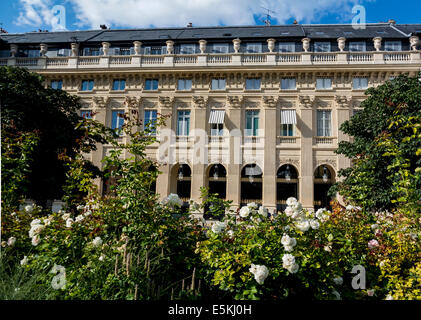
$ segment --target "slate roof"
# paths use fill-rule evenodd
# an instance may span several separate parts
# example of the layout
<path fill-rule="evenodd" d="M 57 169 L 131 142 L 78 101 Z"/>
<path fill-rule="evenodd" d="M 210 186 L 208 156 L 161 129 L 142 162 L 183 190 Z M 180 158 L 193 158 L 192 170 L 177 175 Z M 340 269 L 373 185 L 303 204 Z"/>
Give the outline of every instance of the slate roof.
<path fill-rule="evenodd" d="M 283 39 L 309 37 L 313 39 L 336 39 L 339 37 L 346 37 L 347 39 L 358 38 L 362 39 L 367 38 L 371 39 L 377 36 L 384 38 L 407 38 L 409 33 L 421 32 L 421 24 L 406 25 L 391 25 L 387 23 L 380 23 L 378 24 L 367 24 L 365 29 L 361 29 L 355 30 L 350 24 L 346 25 L 289 25 L 255 26 L 211 27 L 158 28 L 152 29 L 124 29 L 77 31 L 47 32 L 32 32 L 17 34 L 0 34 L 0 39 L 7 43 L 25 44 L 31 44 L 48 43 L 46 44 L 79 42 L 86 43 L 99 43 L 104 41 L 113 42 L 131 42 L 136 40 L 149 42 L 156 41 L 162 42 L 169 39 L 196 42 L 201 39 L 220 41 L 226 40 L 231 41 L 236 38 L 245 39 L 258 39 L 264 41 L 269 38 Z"/>

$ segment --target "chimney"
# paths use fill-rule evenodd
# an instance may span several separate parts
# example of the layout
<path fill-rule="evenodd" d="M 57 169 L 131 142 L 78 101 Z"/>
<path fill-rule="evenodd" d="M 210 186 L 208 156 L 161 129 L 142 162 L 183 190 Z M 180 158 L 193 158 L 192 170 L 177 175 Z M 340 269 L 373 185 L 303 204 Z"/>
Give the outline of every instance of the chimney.
<path fill-rule="evenodd" d="M 395 25 L 396 23 L 397 22 L 393 19 L 390 19 L 389 18 L 388 23 L 391 24 Z"/>
<path fill-rule="evenodd" d="M 101 24 L 100 27 L 102 30 L 106 30 L 107 28 L 108 27 L 104 24 Z"/>
<path fill-rule="evenodd" d="M 192 28 L 193 26 L 192 22 L 189 22 L 187 26 L 188 28 Z"/>

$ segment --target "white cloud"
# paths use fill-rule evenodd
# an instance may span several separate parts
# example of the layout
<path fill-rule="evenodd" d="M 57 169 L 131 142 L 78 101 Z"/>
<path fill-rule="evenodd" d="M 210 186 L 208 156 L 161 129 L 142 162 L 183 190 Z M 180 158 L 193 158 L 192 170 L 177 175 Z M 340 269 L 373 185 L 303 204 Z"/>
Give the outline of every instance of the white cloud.
<path fill-rule="evenodd" d="M 264 6 L 276 12 L 271 14 L 278 24 L 284 23 L 291 18 L 295 18 L 301 23 L 317 22 L 321 16 L 329 13 L 338 15 L 350 20 L 351 9 L 353 4 L 363 1 L 353 0 L 253 0 L 67 0 L 66 6 L 71 6 L 76 15 L 77 26 L 98 29 L 100 24 L 115 27 L 126 27 L 130 28 L 143 27 L 157 27 L 186 26 L 190 21 L 196 26 L 233 25 L 255 25 L 254 16 L 259 16 L 259 19 L 263 19 L 265 14 Z M 20 0 L 23 9 L 18 19 L 18 23 L 36 25 L 42 22 L 51 26 L 52 13 L 49 9 L 54 4 L 52 0 Z"/>

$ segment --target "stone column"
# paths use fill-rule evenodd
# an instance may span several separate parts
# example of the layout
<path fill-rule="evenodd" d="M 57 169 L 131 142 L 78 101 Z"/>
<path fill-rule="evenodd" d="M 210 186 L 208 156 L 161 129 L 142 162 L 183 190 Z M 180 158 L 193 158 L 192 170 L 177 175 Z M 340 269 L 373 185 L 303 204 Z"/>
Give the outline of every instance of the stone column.
<path fill-rule="evenodd" d="M 226 129 L 230 132 L 229 141 L 229 163 L 226 165 L 227 169 L 227 200 L 232 200 L 232 208 L 238 208 L 241 201 L 241 184 L 242 152 L 241 148 L 242 138 L 242 118 L 241 101 L 227 110 L 228 114 L 226 118 L 229 118 L 225 121 Z"/>
<path fill-rule="evenodd" d="M 174 181 L 171 180 L 171 170 L 174 163 L 171 163 L 171 161 L 161 161 L 158 154 L 159 150 L 157 150 L 156 158 L 160 164 L 158 170 L 163 173 L 158 175 L 156 183 L 156 193 L 159 194 L 159 199 L 162 200 L 172 192 L 175 193 L 176 189 L 176 181 L 174 176 Z M 168 145 L 173 143 L 175 139 L 174 135 L 170 136 L 168 134 L 172 129 L 172 116 L 173 112 L 172 107 L 173 107 L 171 98 L 167 97 L 161 97 L 160 100 L 159 113 L 163 116 L 169 116 L 166 119 L 165 124 L 158 129 L 158 135 L 165 133 L 160 139 L 162 144 Z M 176 152 L 172 148 L 168 148 L 167 152 Z M 164 136 L 168 139 L 169 140 L 164 141 Z M 171 158 L 169 153 L 167 159 L 171 159 Z M 175 154 L 172 158 L 175 159 Z M 171 186 L 171 181 L 174 184 Z"/>
<path fill-rule="evenodd" d="M 313 113 L 312 104 L 306 104 L 305 107 L 301 105 L 300 114 L 298 121 L 298 125 L 301 132 L 301 147 L 299 181 L 299 198 L 304 208 L 314 208 L 314 177 L 313 158 Z"/>
<path fill-rule="evenodd" d="M 264 115 L 264 154 L 263 181 L 263 206 L 267 207 L 271 212 L 276 209 L 277 193 L 276 175 L 277 157 L 276 149 L 277 129 L 277 115 L 276 104 L 272 105 L 266 105 L 263 111 Z"/>
<path fill-rule="evenodd" d="M 191 199 L 198 203 L 201 203 L 200 194 L 201 196 L 200 188 L 206 185 L 206 170 L 207 166 L 208 158 L 206 147 L 208 144 L 206 140 L 208 137 L 205 130 L 207 121 L 207 116 L 206 104 L 200 106 L 200 107 L 196 105 L 192 110 L 193 115 L 192 120 L 191 127 L 194 131 L 193 130 L 194 137 L 193 135 L 194 142 L 198 148 L 194 148 L 190 154 L 192 154 L 192 166 L 191 195 Z"/>

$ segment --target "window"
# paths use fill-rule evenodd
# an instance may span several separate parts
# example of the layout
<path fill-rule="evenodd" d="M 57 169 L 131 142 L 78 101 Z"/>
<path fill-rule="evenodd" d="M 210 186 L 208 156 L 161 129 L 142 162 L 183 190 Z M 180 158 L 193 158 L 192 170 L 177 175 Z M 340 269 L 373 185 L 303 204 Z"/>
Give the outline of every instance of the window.
<path fill-rule="evenodd" d="M 210 112 L 209 121 L 211 133 L 211 136 L 223 136 L 223 126 L 225 114 L 225 110 L 211 110 Z"/>
<path fill-rule="evenodd" d="M 70 56 L 71 54 L 71 50 L 66 48 L 62 48 L 64 49 L 59 49 L 57 52 L 57 56 Z"/>
<path fill-rule="evenodd" d="M 124 110 L 113 110 L 112 113 L 112 117 L 111 128 L 117 131 L 120 135 L 122 134 L 122 130 L 121 129 L 124 123 Z"/>
<path fill-rule="evenodd" d="M 260 111 L 246 111 L 246 130 L 245 135 L 248 136 L 258 136 L 259 113 L 259 112 Z"/>
<path fill-rule="evenodd" d="M 281 136 L 294 136 L 295 134 L 295 127 L 297 122 L 296 117 L 296 110 L 281 110 Z"/>
<path fill-rule="evenodd" d="M 354 77 L 353 80 L 353 89 L 366 89 L 368 86 L 368 78 L 364 77 Z"/>
<path fill-rule="evenodd" d="M 178 85 L 177 90 L 191 90 L 192 86 L 192 80 L 190 79 L 179 79 L 178 81 Z"/>
<path fill-rule="evenodd" d="M 281 81 L 281 89 L 284 90 L 295 90 L 296 88 L 296 79 L 294 78 L 282 78 Z"/>
<path fill-rule="evenodd" d="M 349 51 L 355 52 L 366 51 L 366 43 L 364 42 L 350 42 L 349 45 Z"/>
<path fill-rule="evenodd" d="M 216 43 L 212 45 L 212 53 L 228 53 L 229 51 L 229 46 L 228 44 L 220 43 Z"/>
<path fill-rule="evenodd" d="M 247 43 L 246 46 L 246 52 L 249 53 L 261 53 L 262 51 L 262 44 L 260 43 Z"/>
<path fill-rule="evenodd" d="M 145 85 L 144 90 L 158 90 L 158 79 L 146 79 L 145 81 Z"/>
<path fill-rule="evenodd" d="M 385 51 L 401 51 L 402 49 L 401 41 L 385 41 Z"/>
<path fill-rule="evenodd" d="M 40 50 L 38 49 L 26 49 L 22 50 L 19 50 L 18 55 L 18 56 L 25 57 L 35 58 L 36 57 L 40 57 Z"/>
<path fill-rule="evenodd" d="M 291 42 L 287 42 L 283 43 L 279 43 L 279 52 L 295 52 L 295 43 Z"/>
<path fill-rule="evenodd" d="M 318 78 L 316 81 L 316 89 L 331 89 L 332 87 L 332 82 L 330 78 Z"/>
<path fill-rule="evenodd" d="M 155 46 L 151 47 L 145 47 L 144 50 L 144 54 L 147 55 L 157 55 L 166 54 L 167 52 L 167 47 L 165 46 Z"/>
<path fill-rule="evenodd" d="M 329 110 L 317 110 L 317 135 L 322 137 L 326 136 L 331 136 L 331 111 Z"/>
<path fill-rule="evenodd" d="M 4 58 L 6 57 L 10 57 L 10 50 L 0 50 L 0 57 Z"/>
<path fill-rule="evenodd" d="M 51 88 L 54 89 L 62 89 L 62 80 L 52 80 L 51 83 Z"/>
<path fill-rule="evenodd" d="M 157 111 L 155 110 L 145 110 L 144 115 L 144 128 L 147 129 L 151 130 L 151 134 L 156 134 L 156 130 L 155 126 L 157 119 Z"/>
<path fill-rule="evenodd" d="M 102 55 L 102 48 L 84 48 L 83 51 L 83 56 L 97 56 Z"/>
<path fill-rule="evenodd" d="M 92 110 L 82 110 L 80 114 L 81 117 L 84 118 L 88 119 L 92 119 Z"/>
<path fill-rule="evenodd" d="M 314 52 L 330 52 L 331 50 L 331 46 L 330 42 L 315 42 L 314 45 Z"/>
<path fill-rule="evenodd" d="M 189 135 L 190 115 L 190 111 L 178 111 L 177 124 L 177 135 L 180 136 L 187 136 Z"/>
<path fill-rule="evenodd" d="M 113 80 L 113 85 L 112 90 L 116 91 L 121 90 L 125 90 L 125 79 L 117 79 Z"/>
<path fill-rule="evenodd" d="M 82 80 L 81 92 L 82 91 L 92 91 L 94 86 L 94 80 Z"/>
<path fill-rule="evenodd" d="M 181 44 L 179 48 L 179 53 L 182 54 L 194 54 L 195 52 L 195 44 Z"/>
<path fill-rule="evenodd" d="M 260 89 L 261 83 L 261 79 L 259 78 L 250 78 L 246 79 L 246 90 L 256 90 Z"/>
<path fill-rule="evenodd" d="M 224 90 L 226 87 L 226 80 L 222 78 L 214 78 L 213 80 L 212 78 L 211 89 L 214 90 Z"/>

